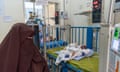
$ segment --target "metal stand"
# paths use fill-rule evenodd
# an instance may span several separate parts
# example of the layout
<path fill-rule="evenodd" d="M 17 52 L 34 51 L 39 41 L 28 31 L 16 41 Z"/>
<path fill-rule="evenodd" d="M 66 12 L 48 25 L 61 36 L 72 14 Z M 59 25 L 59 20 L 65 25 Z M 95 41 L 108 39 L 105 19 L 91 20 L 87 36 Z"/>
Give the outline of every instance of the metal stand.
<path fill-rule="evenodd" d="M 44 54 L 43 52 L 45 59 L 47 58 L 46 55 L 46 39 L 45 41 L 46 37 L 46 25 L 44 25 L 43 28 L 43 37 L 44 49 L 43 48 L 44 52 L 43 50 Z"/>

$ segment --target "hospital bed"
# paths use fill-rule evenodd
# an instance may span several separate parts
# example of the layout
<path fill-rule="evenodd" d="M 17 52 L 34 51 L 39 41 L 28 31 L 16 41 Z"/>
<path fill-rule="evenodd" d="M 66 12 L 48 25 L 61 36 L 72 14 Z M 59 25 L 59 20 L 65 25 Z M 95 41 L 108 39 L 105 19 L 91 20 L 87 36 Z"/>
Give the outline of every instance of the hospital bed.
<path fill-rule="evenodd" d="M 61 63 L 62 69 L 61 67 L 62 70 L 60 71 L 65 72 L 67 72 L 71 70 L 71 71 L 82 72 L 98 72 L 98 60 L 99 62 L 98 58 L 98 54 L 96 53 L 94 53 L 94 55 L 90 57 L 86 58 L 82 58 L 84 59 L 77 61 L 75 60 L 71 60 L 65 63 L 63 62 Z M 63 49 L 65 47 L 61 47 L 59 48 L 49 49 L 47 52 L 47 54 L 49 58 L 49 59 L 56 60 L 57 54 L 55 52 Z M 56 72 L 57 72 L 56 69 L 57 66 L 56 66 L 53 62 L 52 66 L 54 64 L 54 66 L 55 66 L 53 70 Z"/>
<path fill-rule="evenodd" d="M 49 61 L 49 65 L 52 69 L 53 71 L 50 72 L 98 72 L 99 56 L 98 52 L 99 50 L 99 33 L 100 27 L 71 27 L 70 30 L 70 37 L 71 35 L 70 39 L 71 43 L 76 42 L 79 44 L 85 45 L 88 47 L 86 48 L 93 49 L 95 51 L 94 55 L 90 57 L 84 58 L 81 60 L 80 61 L 72 60 L 66 62 L 62 62 L 57 66 L 55 65 L 55 61 L 57 57 L 57 54 L 55 52 L 63 49 L 64 47 L 64 46 L 51 49 L 48 49 L 47 52 L 47 57 Z"/>

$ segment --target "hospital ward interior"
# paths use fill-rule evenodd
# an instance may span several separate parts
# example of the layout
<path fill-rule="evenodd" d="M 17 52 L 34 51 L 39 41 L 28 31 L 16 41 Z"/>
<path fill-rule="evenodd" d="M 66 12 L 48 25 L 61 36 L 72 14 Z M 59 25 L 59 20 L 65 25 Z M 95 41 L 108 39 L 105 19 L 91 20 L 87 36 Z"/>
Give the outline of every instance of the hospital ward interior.
<path fill-rule="evenodd" d="M 0 0 L 0 72 L 120 72 L 120 0 Z"/>

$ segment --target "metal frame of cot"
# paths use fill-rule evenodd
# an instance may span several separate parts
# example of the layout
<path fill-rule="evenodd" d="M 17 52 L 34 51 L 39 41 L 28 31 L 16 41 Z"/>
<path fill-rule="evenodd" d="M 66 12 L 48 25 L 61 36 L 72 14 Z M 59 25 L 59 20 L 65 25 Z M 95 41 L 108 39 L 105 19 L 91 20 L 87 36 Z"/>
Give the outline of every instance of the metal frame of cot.
<path fill-rule="evenodd" d="M 42 48 L 40 48 L 40 50 L 44 55 L 45 59 L 46 57 L 46 53 L 47 49 L 50 49 L 50 47 L 46 47 L 46 43 L 45 38 L 46 38 L 46 34 L 48 34 L 48 37 L 51 36 L 56 39 L 54 41 L 62 40 L 68 43 L 70 43 L 70 35 L 69 37 L 70 30 L 69 30 L 71 26 L 69 25 L 57 25 L 53 26 L 45 25 L 43 26 L 42 27 L 43 39 L 43 43 L 44 47 Z M 55 48 L 53 44 L 52 48 Z M 59 47 L 60 47 L 60 45 L 56 46 Z M 49 40 L 48 42 L 50 42 Z M 40 44 L 41 44 L 41 43 L 40 42 Z"/>
<path fill-rule="evenodd" d="M 70 43 L 75 42 L 77 42 L 79 44 L 83 44 L 87 46 L 87 48 L 89 48 L 95 50 L 97 52 L 99 52 L 99 31 L 100 33 L 99 29 L 100 31 L 100 27 L 69 27 L 69 32 L 70 30 L 69 34 L 70 38 L 69 41 L 70 39 Z M 52 66 L 52 72 L 69 72 L 68 70 L 76 72 L 84 72 L 82 70 L 75 67 L 67 63 L 62 62 L 59 66 L 57 66 L 54 64 L 56 59 L 55 57 L 49 54 L 47 54 L 48 58 L 49 61 Z"/>

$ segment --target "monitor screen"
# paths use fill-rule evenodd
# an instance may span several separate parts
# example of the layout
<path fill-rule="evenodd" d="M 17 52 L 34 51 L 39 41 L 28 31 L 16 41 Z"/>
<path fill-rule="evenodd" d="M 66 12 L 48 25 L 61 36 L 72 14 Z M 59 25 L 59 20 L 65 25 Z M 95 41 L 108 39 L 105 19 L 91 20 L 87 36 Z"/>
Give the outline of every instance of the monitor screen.
<path fill-rule="evenodd" d="M 120 0 L 116 0 L 115 2 L 120 2 Z"/>

